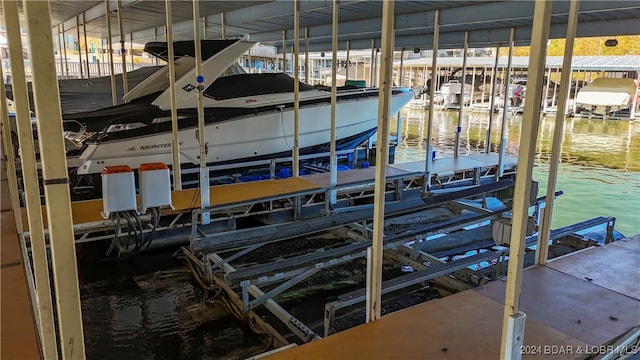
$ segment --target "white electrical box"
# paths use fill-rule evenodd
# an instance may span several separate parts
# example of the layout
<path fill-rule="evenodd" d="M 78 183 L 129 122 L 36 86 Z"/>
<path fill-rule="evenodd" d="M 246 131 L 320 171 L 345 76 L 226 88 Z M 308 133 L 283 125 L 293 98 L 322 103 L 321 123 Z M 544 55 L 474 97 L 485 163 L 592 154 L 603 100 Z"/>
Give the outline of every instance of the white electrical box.
<path fill-rule="evenodd" d="M 128 166 L 122 165 L 120 166 L 108 166 L 103 169 L 102 174 L 102 185 L 103 207 L 102 216 L 107 220 L 112 212 L 136 210 L 136 190 L 133 170 Z"/>
<path fill-rule="evenodd" d="M 173 208 L 171 201 L 171 185 L 169 169 L 167 165 L 163 163 L 149 163 L 145 164 L 141 164 L 139 168 L 139 186 L 141 201 L 141 212 L 145 213 L 148 208 L 161 207 L 169 207 Z"/>
<path fill-rule="evenodd" d="M 510 244 L 512 227 L 511 219 L 498 219 L 492 223 L 492 236 L 496 245 L 506 245 Z M 535 222 L 532 217 L 528 217 L 527 225 L 526 236 L 530 236 L 534 233 L 535 227 Z"/>

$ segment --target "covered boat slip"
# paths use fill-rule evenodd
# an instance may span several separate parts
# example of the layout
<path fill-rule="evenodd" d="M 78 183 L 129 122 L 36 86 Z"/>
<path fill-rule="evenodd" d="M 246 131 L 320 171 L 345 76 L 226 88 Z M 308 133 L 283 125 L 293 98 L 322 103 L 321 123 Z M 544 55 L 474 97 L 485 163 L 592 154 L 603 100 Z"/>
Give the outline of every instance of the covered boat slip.
<path fill-rule="evenodd" d="M 213 210 L 218 207 L 227 207 L 235 205 L 243 205 L 262 202 L 266 200 L 281 199 L 303 194 L 324 193 L 330 189 L 330 173 L 322 173 L 297 177 L 221 185 L 210 186 L 210 206 Z M 472 171 L 479 168 L 485 171 L 498 165 L 498 154 L 491 153 L 462 156 L 455 158 L 439 158 L 431 161 L 435 177 L 446 176 Z M 95 200 L 77 201 L 71 203 L 74 225 L 92 226 L 91 224 L 99 225 L 105 222 L 100 213 L 103 207 L 101 198 Z M 420 178 L 424 175 L 425 162 L 419 161 L 408 163 L 388 165 L 386 171 L 388 181 L 399 179 L 411 180 Z M 198 189 L 172 191 L 172 202 L 174 210 L 166 210 L 167 213 L 189 212 L 194 209 L 200 208 L 200 197 Z M 353 185 L 372 184 L 375 179 L 375 167 L 338 172 L 337 186 L 341 187 Z M 514 168 L 518 159 L 511 157 L 506 157 L 506 167 Z M 28 222 L 25 209 L 22 209 L 22 215 L 25 226 Z M 42 212 L 47 211 L 43 205 Z M 106 222 L 111 223 L 111 219 Z"/>
<path fill-rule="evenodd" d="M 625 345 L 617 339 L 640 326 L 640 295 L 637 285 L 640 281 L 638 253 L 640 249 L 640 234 L 599 247 L 590 248 L 552 260 L 545 266 L 534 266 L 525 270 L 522 285 L 521 308 L 527 315 L 522 352 L 522 359 L 564 359 L 579 358 L 585 354 L 604 355 L 608 351 L 606 346 L 618 347 L 619 352 L 633 350 L 633 345 Z M 267 359 L 352 359 L 356 358 L 381 359 L 498 359 L 500 352 L 500 336 L 505 286 L 505 281 L 497 281 L 480 287 L 419 305 L 384 316 L 379 320 L 355 327 L 314 342 L 276 353 Z M 634 263 L 625 263 L 620 259 L 636 259 Z"/>

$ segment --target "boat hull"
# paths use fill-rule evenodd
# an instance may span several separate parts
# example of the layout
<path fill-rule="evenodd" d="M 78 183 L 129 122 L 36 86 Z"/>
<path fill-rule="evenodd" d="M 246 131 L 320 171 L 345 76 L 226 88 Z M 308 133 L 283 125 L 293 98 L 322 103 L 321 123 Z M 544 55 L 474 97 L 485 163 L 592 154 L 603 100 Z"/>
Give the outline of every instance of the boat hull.
<path fill-rule="evenodd" d="M 280 110 L 275 109 L 254 114 L 236 117 L 206 125 L 207 165 L 212 166 L 269 158 L 290 152 L 293 146 L 294 113 L 293 108 L 287 107 Z M 78 175 L 100 173 L 105 166 L 126 165 L 137 169 L 140 164 L 154 162 L 172 163 L 172 135 L 169 131 L 149 135 L 90 144 L 80 157 L 82 162 L 77 171 Z M 342 149 L 357 146 L 358 136 L 370 135 L 376 130 L 378 118 L 378 98 L 377 94 L 370 96 L 340 100 L 336 107 L 336 140 L 342 144 Z M 299 139 L 300 149 L 313 149 L 330 142 L 330 104 L 325 101 L 301 106 L 299 114 L 300 124 Z M 199 164 L 199 145 L 197 140 L 196 127 L 180 129 L 179 134 L 181 163 L 190 166 Z M 407 90 L 395 92 L 392 98 L 390 115 L 397 113 L 414 95 Z"/>

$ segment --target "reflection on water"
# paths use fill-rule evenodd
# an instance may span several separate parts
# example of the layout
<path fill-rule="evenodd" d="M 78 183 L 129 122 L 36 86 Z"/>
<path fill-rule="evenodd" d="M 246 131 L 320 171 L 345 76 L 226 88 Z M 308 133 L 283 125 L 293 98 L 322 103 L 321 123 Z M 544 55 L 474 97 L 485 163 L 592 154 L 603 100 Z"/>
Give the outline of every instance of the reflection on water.
<path fill-rule="evenodd" d="M 553 227 L 563 226 L 597 216 L 613 216 L 617 218 L 616 228 L 627 235 L 640 233 L 640 121 L 627 121 L 572 118 L 566 118 L 563 135 L 561 163 L 558 175 L 557 188 L 566 193 L 559 197 L 554 208 Z M 415 109 L 407 109 L 402 112 L 402 144 L 396 149 L 395 162 L 405 162 L 425 159 L 425 141 L 428 112 Z M 464 113 L 461 124 L 460 155 L 485 152 L 487 132 L 489 127 L 489 113 Z M 458 119 L 458 111 L 435 111 L 432 128 L 433 145 L 438 157 L 453 156 L 455 136 Z M 540 182 L 541 196 L 546 190 L 549 159 L 551 151 L 555 117 L 541 117 L 536 152 L 534 179 Z M 506 131 L 507 141 L 506 154 L 517 157 L 519 144 L 522 116 L 508 114 Z M 491 152 L 499 151 L 502 114 L 494 114 L 491 129 Z"/>
<path fill-rule="evenodd" d="M 106 261 L 95 243 L 79 247 L 79 276 L 87 359 L 231 359 L 244 358 L 264 351 L 264 346 L 255 335 L 243 329 L 243 325 L 230 315 L 221 302 L 205 302 L 203 292 L 193 283 L 191 274 L 180 264 L 172 260 L 169 252 L 155 252 L 142 254 L 126 261 Z"/>

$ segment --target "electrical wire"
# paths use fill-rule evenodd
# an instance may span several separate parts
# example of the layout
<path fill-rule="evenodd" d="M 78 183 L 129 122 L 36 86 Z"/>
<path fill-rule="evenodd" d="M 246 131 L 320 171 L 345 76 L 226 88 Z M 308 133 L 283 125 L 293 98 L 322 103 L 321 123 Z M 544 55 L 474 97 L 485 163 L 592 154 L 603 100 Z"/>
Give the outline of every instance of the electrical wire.
<path fill-rule="evenodd" d="M 106 252 L 107 257 L 112 255 L 116 251 L 118 259 L 125 259 L 149 248 L 155 236 L 160 220 L 160 208 L 152 208 L 151 226 L 151 230 L 145 237 L 143 221 L 136 211 L 121 211 L 113 213 L 111 217 L 114 225 L 114 236 Z M 126 237 L 121 236 L 121 222 L 126 219 Z"/>

